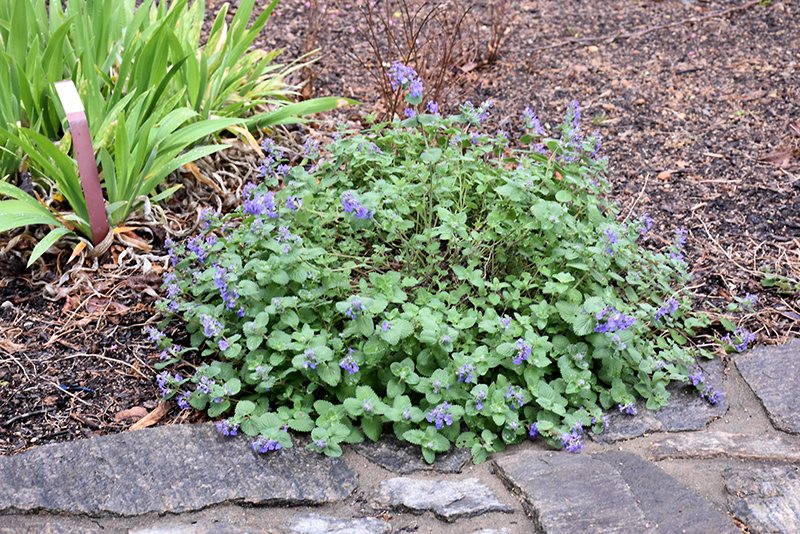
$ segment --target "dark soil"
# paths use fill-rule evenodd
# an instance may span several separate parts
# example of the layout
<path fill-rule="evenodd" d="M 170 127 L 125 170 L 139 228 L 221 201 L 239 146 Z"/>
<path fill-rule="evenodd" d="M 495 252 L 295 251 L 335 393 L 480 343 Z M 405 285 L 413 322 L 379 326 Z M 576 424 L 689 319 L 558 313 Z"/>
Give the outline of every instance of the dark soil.
<path fill-rule="evenodd" d="M 758 344 L 781 344 L 800 332 L 800 68 L 800 1 L 692 0 L 537 1 L 506 2 L 505 18 L 498 17 L 499 2 L 473 2 L 469 17 L 469 38 L 480 46 L 447 71 L 454 76 L 446 110 L 455 110 L 458 102 L 495 100 L 488 129 L 502 127 L 514 137 L 521 132 L 521 112 L 528 105 L 546 124 L 558 125 L 572 99 L 581 103 L 584 130 L 601 132 L 615 199 L 623 219 L 648 213 L 655 221 L 654 233 L 668 243 L 681 225 L 688 230 L 687 257 L 693 272 L 697 306 L 718 318 L 733 299 L 751 293 L 760 296 L 755 312 L 727 316 L 756 333 Z M 142 331 L 145 324 L 154 324 L 154 304 L 160 277 L 116 268 L 114 249 L 104 268 L 84 271 L 82 277 L 69 276 L 72 287 L 54 284 L 67 264 L 63 256 L 47 258 L 47 273 L 27 273 L 15 257 L 0 253 L 0 315 L 0 454 L 16 453 L 40 444 L 126 430 L 145 412 L 158 425 L 199 417 L 161 409 L 154 380 L 158 353 Z M 311 70 L 299 71 L 293 81 L 313 80 L 302 92 L 306 96 L 348 96 L 365 105 L 330 113 L 299 132 L 325 138 L 336 120 L 356 122 L 369 111 L 383 112 L 379 90 L 364 67 L 372 58 L 362 36 L 366 29 L 356 2 L 334 0 L 325 5 L 282 0 L 257 45 L 267 48 L 285 47 L 284 62 L 315 48 L 322 50 Z M 494 30 L 506 35 L 497 58 L 490 62 L 485 47 Z M 709 330 L 696 341 L 709 347 L 722 331 Z M 207 29 L 222 3 L 207 1 Z M 152 242 L 156 256 L 162 243 L 153 232 L 139 236 Z M 140 411 L 125 419 L 118 414 L 133 407 Z"/>

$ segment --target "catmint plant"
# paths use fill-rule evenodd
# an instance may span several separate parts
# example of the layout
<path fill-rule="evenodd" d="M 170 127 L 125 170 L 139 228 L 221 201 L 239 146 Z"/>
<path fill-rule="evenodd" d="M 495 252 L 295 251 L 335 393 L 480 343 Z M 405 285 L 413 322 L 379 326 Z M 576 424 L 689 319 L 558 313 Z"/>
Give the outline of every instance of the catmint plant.
<path fill-rule="evenodd" d="M 167 352 L 160 368 L 181 364 L 181 378 L 166 369 L 158 380 L 162 395 L 207 412 L 224 435 L 245 434 L 260 454 L 293 446 L 289 432 L 310 434 L 309 449 L 330 456 L 342 455 L 341 444 L 378 439 L 385 430 L 419 446 L 428 462 L 454 445 L 469 448 L 478 462 L 507 445 L 536 437 L 574 453 L 582 450 L 585 431 L 603 432 L 609 410 L 634 413 L 638 396 L 652 409 L 667 404 L 669 381 L 694 382 L 708 400 L 719 398 L 686 369 L 697 354 L 680 341 L 691 317 L 687 265 L 682 256 L 683 232 L 667 247 L 642 246 L 653 224 L 647 215 L 624 224 L 615 205 L 606 199 L 605 160 L 595 154 L 600 139 L 583 139 L 579 105 L 572 103 L 558 137 L 550 139 L 532 109 L 522 112 L 525 133 L 519 140 L 507 133 L 493 135 L 480 129 L 493 103 L 464 104 L 458 114 L 444 117 L 432 101 L 423 106 L 419 79 L 414 70 L 395 62 L 386 74 L 415 114 L 357 132 L 340 131 L 329 146 L 308 143 L 303 152 L 316 163 L 281 170 L 289 186 L 279 190 L 272 188 L 283 160 L 275 143 L 264 142 L 263 180 L 244 186 L 237 211 L 209 217 L 197 236 L 171 246 L 162 312 L 182 319 L 188 335 L 185 348 L 154 329 L 149 336 Z M 724 341 L 737 351 L 753 341 L 743 328 Z"/>

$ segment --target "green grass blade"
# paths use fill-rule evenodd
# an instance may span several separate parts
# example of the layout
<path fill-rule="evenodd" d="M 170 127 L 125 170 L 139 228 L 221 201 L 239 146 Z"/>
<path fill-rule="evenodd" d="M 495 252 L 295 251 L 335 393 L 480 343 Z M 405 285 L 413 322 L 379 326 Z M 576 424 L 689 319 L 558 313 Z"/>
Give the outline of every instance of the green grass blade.
<path fill-rule="evenodd" d="M 8 200 L 0 201 L 0 232 L 28 225 L 41 224 L 55 225 L 60 226 L 61 224 L 55 216 L 41 205 L 37 206 L 33 206 L 25 201 L 13 199 L 15 200 Z"/>
<path fill-rule="evenodd" d="M 74 233 L 65 227 L 59 226 L 47 234 L 34 248 L 29 258 L 27 265 L 29 267 L 54 244 L 65 235 Z"/>
<path fill-rule="evenodd" d="M 350 99 L 337 97 L 322 97 L 287 105 L 279 109 L 256 115 L 244 121 L 249 130 L 271 126 L 304 121 L 303 116 L 326 111 L 347 105 L 361 105 L 358 101 Z"/>

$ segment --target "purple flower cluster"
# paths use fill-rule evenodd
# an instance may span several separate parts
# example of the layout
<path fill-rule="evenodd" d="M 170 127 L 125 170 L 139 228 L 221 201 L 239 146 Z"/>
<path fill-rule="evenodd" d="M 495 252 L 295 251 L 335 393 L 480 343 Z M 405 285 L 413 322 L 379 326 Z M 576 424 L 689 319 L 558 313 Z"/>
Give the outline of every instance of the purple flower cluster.
<path fill-rule="evenodd" d="M 436 379 L 431 385 L 434 394 L 440 394 L 441 391 L 444 386 L 444 389 L 449 391 L 449 385 L 445 386 L 442 384 L 441 380 Z"/>
<path fill-rule="evenodd" d="M 303 155 L 310 159 L 315 159 L 319 157 L 320 153 L 318 144 L 315 140 L 311 138 L 307 138 L 303 146 Z"/>
<path fill-rule="evenodd" d="M 359 367 L 353 355 L 354 351 L 351 347 L 348 350 L 348 355 L 346 356 L 340 361 L 339 366 L 343 369 L 347 371 L 350 375 L 354 374 L 359 371 Z"/>
<path fill-rule="evenodd" d="M 310 348 L 304 352 L 305 360 L 303 363 L 303 369 L 309 369 L 307 368 L 315 369 L 317 365 L 316 356 L 316 351 Z"/>
<path fill-rule="evenodd" d="M 176 267 L 178 260 L 177 255 L 175 251 L 175 244 L 170 237 L 165 240 L 165 247 L 168 253 L 172 267 Z"/>
<path fill-rule="evenodd" d="M 545 136 L 546 132 L 541 125 L 539 120 L 535 113 L 528 107 L 526 107 L 523 112 L 522 118 L 524 122 L 524 127 L 528 130 L 530 134 L 540 137 Z"/>
<path fill-rule="evenodd" d="M 657 320 L 667 315 L 672 315 L 678 309 L 679 305 L 678 301 L 674 298 L 670 298 L 666 303 L 659 308 L 655 315 L 655 319 Z"/>
<path fill-rule="evenodd" d="M 722 392 L 715 390 L 711 385 L 707 385 L 704 390 L 700 390 L 700 397 L 704 399 L 711 404 L 717 404 L 722 398 Z"/>
<path fill-rule="evenodd" d="M 442 345 L 447 345 L 451 343 L 451 337 L 448 335 L 446 334 L 441 336 L 440 340 L 439 340 Z"/>
<path fill-rule="evenodd" d="M 637 413 L 637 409 L 635 403 L 630 402 L 624 405 L 620 404 L 618 405 L 620 413 L 625 413 L 629 415 L 636 415 Z"/>
<path fill-rule="evenodd" d="M 293 215 L 295 214 L 299 208 L 302 208 L 303 200 L 296 197 L 296 196 L 291 195 L 287 197 L 286 208 L 290 209 Z"/>
<path fill-rule="evenodd" d="M 403 419 L 407 420 L 408 421 L 412 420 L 413 416 L 410 406 L 406 406 L 402 414 Z"/>
<path fill-rule="evenodd" d="M 203 246 L 203 239 L 199 236 L 195 236 L 187 240 L 186 247 L 189 251 L 194 253 L 197 257 L 197 260 L 202 264 L 204 264 L 205 254 L 205 250 Z"/>
<path fill-rule="evenodd" d="M 373 217 L 374 213 L 363 206 L 360 203 L 355 196 L 353 192 L 348 190 L 343 193 L 341 197 L 342 205 L 346 213 L 354 213 L 355 217 L 361 219 L 369 219 Z"/>
<path fill-rule="evenodd" d="M 603 415 L 602 419 L 603 429 L 607 429 L 609 425 L 609 416 L 607 415 Z M 592 426 L 593 425 L 595 424 L 597 419 L 594 416 L 591 421 Z"/>
<path fill-rule="evenodd" d="M 362 409 L 365 413 L 370 414 L 373 412 L 374 408 L 370 400 L 368 399 L 367 399 L 363 401 L 362 405 Z"/>
<path fill-rule="evenodd" d="M 265 178 L 272 173 L 277 177 L 287 177 L 291 168 L 289 165 L 282 163 L 283 157 L 276 148 L 274 141 L 270 139 L 266 139 L 262 142 L 261 149 L 265 152 L 265 156 L 259 167 L 259 177 Z"/>
<path fill-rule="evenodd" d="M 148 334 L 148 340 L 157 344 L 163 340 L 165 336 L 162 332 L 157 329 L 149 326 L 144 329 Z"/>
<path fill-rule="evenodd" d="M 214 280 L 215 286 L 220 293 L 227 310 L 231 310 L 236 306 L 239 295 L 235 289 L 231 290 L 228 289 L 229 283 L 229 274 L 227 269 L 216 263 L 214 265 Z"/>
<path fill-rule="evenodd" d="M 328 445 L 327 444 L 326 440 L 314 440 L 314 445 L 320 449 L 321 450 L 322 450 L 326 449 Z"/>
<path fill-rule="evenodd" d="M 446 401 L 429 412 L 426 417 L 428 422 L 435 422 L 436 429 L 439 430 L 445 425 L 449 426 L 453 424 L 451 412 L 452 405 L 451 405 Z"/>
<path fill-rule="evenodd" d="M 404 110 L 404 116 L 407 118 L 411 118 L 416 116 L 417 115 L 416 111 L 412 108 L 409 107 Z"/>
<path fill-rule="evenodd" d="M 438 114 L 439 109 L 439 105 L 435 101 L 431 100 L 427 103 L 426 107 L 426 111 L 431 114 L 435 115 Z"/>
<path fill-rule="evenodd" d="M 581 113 L 578 101 L 572 101 L 567 109 L 566 118 L 567 123 L 564 128 L 564 137 L 561 142 L 565 152 L 559 159 L 566 163 L 572 162 L 578 160 L 578 154 L 582 148 L 582 135 L 580 123 Z"/>
<path fill-rule="evenodd" d="M 644 236 L 652 227 L 654 222 L 652 218 L 646 213 L 640 217 L 640 222 L 642 226 L 640 233 Z"/>
<path fill-rule="evenodd" d="M 255 187 L 252 183 L 248 183 L 243 189 L 243 193 L 245 200 L 243 207 L 244 212 L 250 215 L 259 217 L 265 215 L 270 218 L 277 218 L 278 214 L 274 198 L 274 193 L 270 191 L 266 192 L 254 192 Z"/>
<path fill-rule="evenodd" d="M 465 364 L 461 366 L 458 372 L 458 382 L 471 383 L 476 383 L 476 378 L 474 374 L 475 366 L 471 364 Z"/>
<path fill-rule="evenodd" d="M 173 378 L 171 374 L 166 371 L 164 371 L 159 374 L 156 377 L 157 384 L 160 390 L 161 394 L 163 398 L 167 397 L 171 392 L 172 394 L 172 389 L 168 387 L 168 384 L 172 382 Z"/>
<path fill-rule="evenodd" d="M 216 423 L 216 427 L 219 432 L 226 436 L 236 436 L 239 428 L 239 424 L 234 422 L 227 419 L 225 419 Z"/>
<path fill-rule="evenodd" d="M 598 154 L 602 146 L 602 137 L 599 131 L 594 131 L 591 136 L 589 140 L 593 148 L 593 153 L 592 157 L 596 162 L 598 159 Z"/>
<path fill-rule="evenodd" d="M 187 400 L 189 396 L 189 392 L 184 392 L 179 395 L 176 400 L 178 406 L 181 410 L 185 410 L 190 409 L 190 406 Z"/>
<path fill-rule="evenodd" d="M 252 446 L 254 450 L 260 453 L 266 453 L 267 451 L 280 450 L 281 446 L 278 441 L 259 436 L 256 440 L 252 442 Z"/>
<path fill-rule="evenodd" d="M 351 319 L 354 320 L 365 311 L 365 308 L 361 302 L 361 301 L 356 298 L 354 298 L 351 303 L 349 308 L 345 311 L 345 315 Z"/>
<path fill-rule="evenodd" d="M 731 346 L 738 352 L 746 351 L 751 343 L 755 341 L 755 334 L 740 326 L 733 334 L 733 339 L 730 333 L 723 337 L 721 341 Z M 738 339 L 740 343 L 736 343 L 735 339 Z"/>
<path fill-rule="evenodd" d="M 474 397 L 476 401 L 476 406 L 477 410 L 482 410 L 483 408 L 483 401 L 486 399 L 487 393 L 485 390 L 479 390 L 475 395 L 474 393 Z"/>
<path fill-rule="evenodd" d="M 512 320 L 510 317 L 504 316 L 499 319 L 502 327 L 504 329 L 508 329 Z"/>
<path fill-rule="evenodd" d="M 689 378 L 692 383 L 692 385 L 696 387 L 700 384 L 702 384 L 705 382 L 705 378 L 702 372 L 702 370 L 698 370 L 694 375 L 690 375 Z"/>
<path fill-rule="evenodd" d="M 578 424 L 569 432 L 562 435 L 561 439 L 563 448 L 572 453 L 577 453 L 586 448 L 582 440 L 582 428 L 580 424 Z"/>
<path fill-rule="evenodd" d="M 614 256 L 614 252 L 612 246 L 618 243 L 618 236 L 614 229 L 609 227 L 602 231 L 604 238 L 606 242 L 606 248 L 604 252 L 610 256 Z"/>
<path fill-rule="evenodd" d="M 201 316 L 202 323 L 206 337 L 215 337 L 221 333 L 223 328 L 220 322 L 210 316 L 206 315 Z"/>
<path fill-rule="evenodd" d="M 178 311 L 179 305 L 176 299 L 181 293 L 181 289 L 177 282 L 175 273 L 168 273 L 165 277 L 164 282 L 168 284 L 166 289 L 167 295 L 168 309 L 173 313 Z"/>
<path fill-rule="evenodd" d="M 392 88 L 396 90 L 400 88 L 404 88 L 413 82 L 413 81 L 418 79 L 418 74 L 413 68 L 402 64 L 402 63 L 395 61 L 390 68 L 386 76 L 389 76 Z"/>
<path fill-rule="evenodd" d="M 516 365 L 520 365 L 524 361 L 528 360 L 532 352 L 532 348 L 527 345 L 524 339 L 520 338 L 517 342 L 516 348 L 517 352 L 516 356 L 513 359 L 513 363 Z"/>
<path fill-rule="evenodd" d="M 510 400 L 510 405 L 512 409 L 517 409 L 521 408 L 524 404 L 524 393 L 522 389 L 518 387 L 509 386 L 505 397 Z"/>
<path fill-rule="evenodd" d="M 745 304 L 748 308 L 752 308 L 758 301 L 758 295 L 751 294 L 747 291 L 746 294 L 744 298 Z"/>
<path fill-rule="evenodd" d="M 535 439 L 539 434 L 538 428 L 536 423 L 532 423 L 530 428 L 529 431 L 529 436 L 531 439 Z"/>
<path fill-rule="evenodd" d="M 198 384 L 196 390 L 209 396 L 212 392 L 212 388 L 216 386 L 216 381 L 206 376 L 201 376 Z"/>
<path fill-rule="evenodd" d="M 363 153 L 365 149 L 369 154 L 378 154 L 382 153 L 381 148 L 377 146 L 374 142 L 365 142 L 360 143 L 358 147 L 359 153 Z"/>
<path fill-rule="evenodd" d="M 488 99 L 481 103 L 479 107 L 476 108 L 470 101 L 466 101 L 460 108 L 463 116 L 470 124 L 479 125 L 483 123 L 488 117 L 489 110 L 495 105 L 492 99 Z"/>
<path fill-rule="evenodd" d="M 383 332 L 387 332 L 392 325 L 392 323 L 388 321 L 384 320 L 381 324 L 381 329 Z"/>
<path fill-rule="evenodd" d="M 686 241 L 687 230 L 683 227 L 680 228 L 675 231 L 676 238 L 676 242 L 675 244 L 679 249 L 683 247 Z"/>
<path fill-rule="evenodd" d="M 634 325 L 635 321 L 635 317 L 626 316 L 624 313 L 616 311 L 614 307 L 610 306 L 606 306 L 602 311 L 595 314 L 596 318 L 598 322 L 593 331 L 600 333 L 614 332 L 627 329 Z M 605 322 L 600 322 L 604 320 L 605 318 Z"/>

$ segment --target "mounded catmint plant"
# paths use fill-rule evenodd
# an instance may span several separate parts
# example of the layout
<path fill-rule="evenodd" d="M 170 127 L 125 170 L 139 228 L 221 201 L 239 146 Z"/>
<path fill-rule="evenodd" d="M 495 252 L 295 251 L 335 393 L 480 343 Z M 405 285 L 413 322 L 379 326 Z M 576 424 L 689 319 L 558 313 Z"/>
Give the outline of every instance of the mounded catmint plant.
<path fill-rule="evenodd" d="M 218 419 L 221 433 L 249 435 L 260 453 L 292 446 L 288 430 L 310 434 L 308 448 L 333 457 L 342 454 L 341 444 L 377 439 L 385 430 L 418 445 L 429 462 L 453 445 L 470 448 L 477 463 L 507 445 L 540 435 L 555 447 L 579 452 L 586 428 L 602 433 L 609 410 L 630 411 L 639 396 L 653 409 L 667 404 L 669 381 L 692 381 L 705 395 L 704 383 L 686 372 L 695 355 L 683 347 L 693 327 L 686 284 L 689 278 L 679 242 L 659 250 L 642 246 L 652 222 L 648 217 L 619 223 L 615 206 L 604 199 L 606 161 L 597 157 L 599 137 L 582 135 L 578 103 L 571 104 L 558 138 L 551 138 L 529 108 L 519 119 L 521 149 L 510 146 L 508 133 L 487 134 L 482 128 L 492 102 L 462 105 L 461 113 L 443 118 L 434 102 L 425 103 L 414 71 L 395 64 L 387 75 L 407 92 L 408 118 L 375 125 L 361 133 L 339 131 L 327 149 L 315 149 L 301 165 L 290 168 L 276 155 L 260 170 L 265 179 L 282 175 L 287 186 L 275 192 L 263 184 L 245 186 L 240 209 L 222 217 L 208 213 L 203 233 L 182 244 L 173 244 L 163 312 L 181 317 L 191 337 L 190 347 L 179 347 L 156 331 L 150 333 L 164 348 L 162 368 L 181 362 L 186 351 L 199 351 L 200 364 L 189 378 L 164 373 L 159 380 L 164 395 Z"/>

